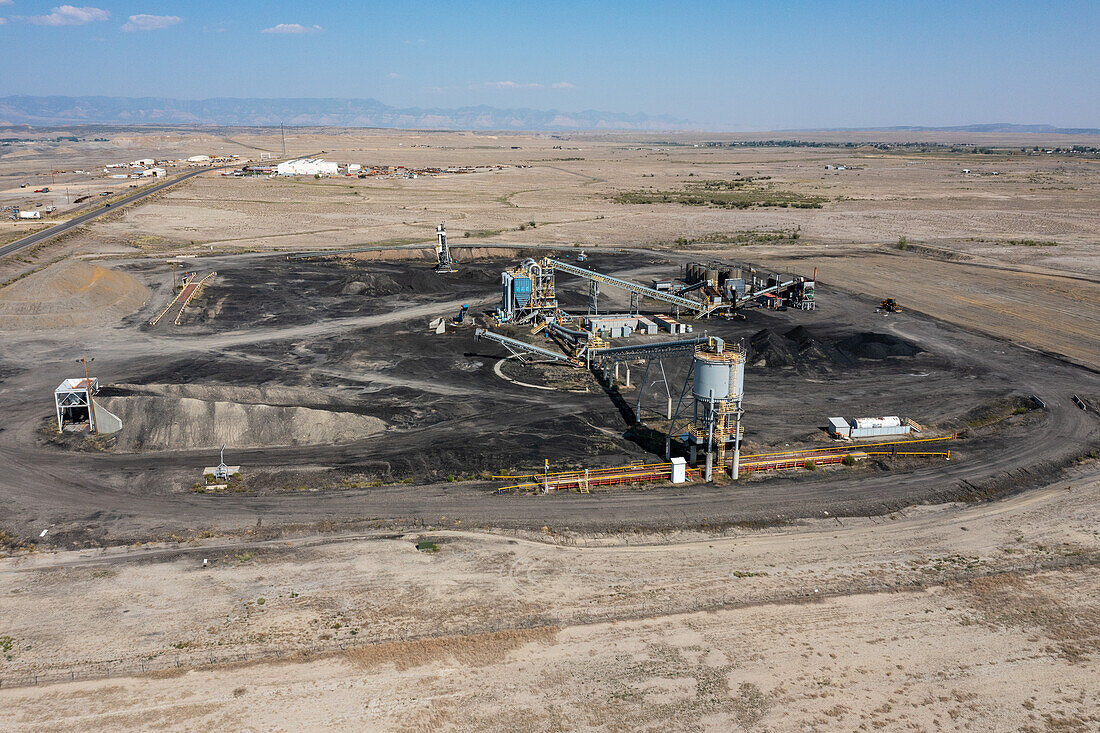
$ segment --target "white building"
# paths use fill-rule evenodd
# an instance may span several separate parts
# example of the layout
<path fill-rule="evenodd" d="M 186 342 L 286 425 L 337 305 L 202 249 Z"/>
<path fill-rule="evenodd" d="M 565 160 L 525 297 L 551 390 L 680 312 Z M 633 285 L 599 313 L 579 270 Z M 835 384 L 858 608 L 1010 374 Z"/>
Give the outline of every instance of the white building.
<path fill-rule="evenodd" d="M 18 215 L 20 219 L 41 219 L 41 214 L 37 211 L 19 211 Z"/>
<path fill-rule="evenodd" d="M 166 174 L 166 170 L 163 168 L 149 168 L 142 171 L 141 174 L 144 177 L 164 177 Z"/>
<path fill-rule="evenodd" d="M 55 390 L 55 405 L 59 432 L 64 432 L 66 424 L 81 430 L 86 422 L 89 431 L 98 434 L 109 434 L 117 432 L 122 429 L 122 421 L 93 399 L 99 390 L 98 378 L 91 378 L 73 378 L 64 380 Z"/>
<path fill-rule="evenodd" d="M 359 164 L 349 163 L 347 166 L 347 173 L 355 173 L 361 170 L 361 165 Z"/>
<path fill-rule="evenodd" d="M 130 164 L 131 167 L 149 167 L 154 165 L 156 161 L 151 158 L 146 158 L 133 161 Z"/>
<path fill-rule="evenodd" d="M 210 156 L 206 155 L 198 155 L 187 158 L 187 163 L 207 163 L 211 160 Z"/>
<path fill-rule="evenodd" d="M 297 159 L 277 164 L 276 173 L 281 176 L 317 175 L 334 176 L 338 174 L 338 164 L 334 162 L 329 162 L 322 159 Z"/>

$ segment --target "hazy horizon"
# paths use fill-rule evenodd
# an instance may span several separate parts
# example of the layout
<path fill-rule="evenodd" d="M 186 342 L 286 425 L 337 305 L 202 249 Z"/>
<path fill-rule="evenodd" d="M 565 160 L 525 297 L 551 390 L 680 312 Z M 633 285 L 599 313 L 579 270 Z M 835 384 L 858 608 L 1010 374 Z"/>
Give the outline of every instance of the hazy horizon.
<path fill-rule="evenodd" d="M 436 2 L 369 8 L 336 4 L 169 2 L 141 4 L 111 0 L 80 7 L 27 0 L 0 0 L 0 41 L 6 52 L 0 95 L 154 97 L 181 100 L 322 98 L 373 99 L 396 108 L 450 109 L 485 105 L 499 109 L 558 110 L 568 114 L 592 110 L 684 120 L 706 130 L 738 131 L 937 127 L 1000 123 L 1100 128 L 1100 53 L 1090 34 L 1100 23 L 1100 4 L 1070 1 L 1042 7 L 1022 2 L 952 4 L 947 2 L 731 3 L 691 6 L 662 2 L 588 4 L 569 0 L 552 5 L 475 3 L 458 6 Z"/>

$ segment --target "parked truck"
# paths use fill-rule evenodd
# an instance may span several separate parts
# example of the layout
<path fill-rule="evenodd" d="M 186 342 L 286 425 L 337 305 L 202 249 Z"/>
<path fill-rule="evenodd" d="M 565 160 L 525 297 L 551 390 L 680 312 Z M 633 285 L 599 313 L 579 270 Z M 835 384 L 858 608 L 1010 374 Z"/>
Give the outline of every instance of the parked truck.
<path fill-rule="evenodd" d="M 41 219 L 41 212 L 37 211 L 19 211 L 18 215 L 20 219 Z"/>

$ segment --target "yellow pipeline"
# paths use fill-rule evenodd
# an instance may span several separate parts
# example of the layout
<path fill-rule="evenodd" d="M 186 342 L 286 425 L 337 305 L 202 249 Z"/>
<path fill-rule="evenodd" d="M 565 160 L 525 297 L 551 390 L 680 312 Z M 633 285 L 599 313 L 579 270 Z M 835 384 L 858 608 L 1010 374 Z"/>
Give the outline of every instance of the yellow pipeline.
<path fill-rule="evenodd" d="M 778 456 L 805 453 L 819 453 L 833 451 L 859 451 L 865 448 L 894 445 L 904 445 L 957 439 L 957 432 L 948 436 L 900 441 L 860 444 L 852 444 L 830 447 L 797 449 L 793 450 L 770 453 L 744 455 L 743 458 Z"/>

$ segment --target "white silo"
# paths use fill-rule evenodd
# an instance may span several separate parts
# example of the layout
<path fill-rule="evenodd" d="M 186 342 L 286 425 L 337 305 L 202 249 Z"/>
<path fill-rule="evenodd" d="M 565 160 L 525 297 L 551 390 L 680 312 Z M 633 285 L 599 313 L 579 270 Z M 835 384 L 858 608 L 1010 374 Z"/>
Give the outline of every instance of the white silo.
<path fill-rule="evenodd" d="M 721 339 L 711 338 L 707 346 L 694 353 L 692 365 L 692 393 L 694 400 L 694 420 L 689 432 L 691 439 L 691 459 L 694 464 L 698 445 L 706 445 L 706 461 L 705 480 L 711 480 L 715 447 L 719 466 L 724 464 L 729 442 L 733 443 L 732 477 L 738 478 L 741 406 L 744 393 L 744 372 L 746 353 L 740 346 L 727 347 Z"/>

